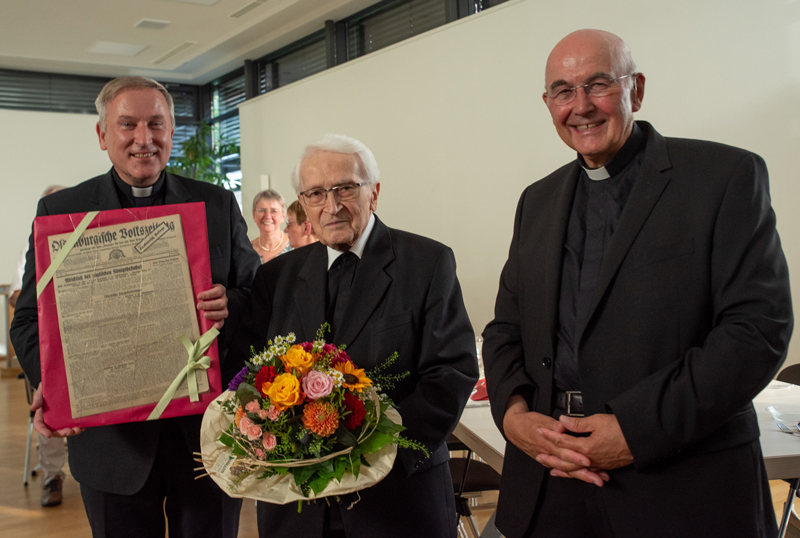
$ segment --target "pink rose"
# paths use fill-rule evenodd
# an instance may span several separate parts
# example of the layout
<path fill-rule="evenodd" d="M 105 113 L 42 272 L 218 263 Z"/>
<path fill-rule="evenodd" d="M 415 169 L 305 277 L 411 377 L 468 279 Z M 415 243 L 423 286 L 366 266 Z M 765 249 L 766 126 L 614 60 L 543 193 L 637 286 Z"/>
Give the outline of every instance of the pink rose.
<path fill-rule="evenodd" d="M 264 459 L 266 454 L 265 453 L 263 450 L 259 449 L 255 449 L 255 455 L 256 455 L 258 459 Z"/>
<path fill-rule="evenodd" d="M 262 439 L 262 443 L 264 447 L 267 451 L 271 451 L 276 447 L 277 441 L 275 435 L 270 432 L 266 431 L 263 435 Z"/>
<path fill-rule="evenodd" d="M 335 385 L 333 378 L 316 370 L 312 370 L 302 379 L 302 388 L 307 397 L 313 400 L 329 395 L 332 391 Z"/>
<path fill-rule="evenodd" d="M 239 427 L 240 430 L 250 441 L 254 441 L 260 438 L 262 433 L 260 427 L 252 422 L 248 417 L 243 417 L 240 422 Z"/>
<path fill-rule="evenodd" d="M 278 420 L 279 416 L 281 415 L 281 411 L 276 407 L 274 405 L 270 405 L 269 409 L 267 411 L 267 418 L 272 421 L 274 422 Z"/>
<path fill-rule="evenodd" d="M 267 410 L 261 409 L 259 410 L 258 411 L 258 416 L 263 420 L 265 420 L 268 416 L 268 414 Z"/>
<path fill-rule="evenodd" d="M 257 413 L 261 408 L 259 403 L 255 400 L 251 400 L 245 407 L 245 409 L 249 412 L 253 413 Z"/>

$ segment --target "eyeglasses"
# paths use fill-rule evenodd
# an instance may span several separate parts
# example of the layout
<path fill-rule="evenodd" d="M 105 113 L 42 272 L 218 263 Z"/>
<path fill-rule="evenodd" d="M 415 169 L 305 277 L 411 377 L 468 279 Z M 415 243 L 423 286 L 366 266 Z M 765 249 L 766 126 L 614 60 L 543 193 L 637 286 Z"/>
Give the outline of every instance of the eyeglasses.
<path fill-rule="evenodd" d="M 272 216 L 276 216 L 282 213 L 282 211 L 278 209 L 272 208 L 268 209 L 264 208 L 259 208 L 255 211 L 259 216 L 263 216 L 268 213 Z"/>
<path fill-rule="evenodd" d="M 578 88 L 583 88 L 588 97 L 603 97 L 608 95 L 613 92 L 614 87 L 620 80 L 637 75 L 637 72 L 611 79 L 603 78 L 599 78 L 589 83 L 568 88 L 557 88 L 545 92 L 546 97 L 557 105 L 564 105 L 568 104 L 574 100 L 577 94 Z"/>
<path fill-rule="evenodd" d="M 349 201 L 357 198 L 359 194 L 359 187 L 367 185 L 366 181 L 359 183 L 350 183 L 336 186 L 329 189 L 315 188 L 300 193 L 304 198 L 306 202 L 309 206 L 320 206 L 324 204 L 327 198 L 327 193 L 331 191 L 338 201 Z"/>

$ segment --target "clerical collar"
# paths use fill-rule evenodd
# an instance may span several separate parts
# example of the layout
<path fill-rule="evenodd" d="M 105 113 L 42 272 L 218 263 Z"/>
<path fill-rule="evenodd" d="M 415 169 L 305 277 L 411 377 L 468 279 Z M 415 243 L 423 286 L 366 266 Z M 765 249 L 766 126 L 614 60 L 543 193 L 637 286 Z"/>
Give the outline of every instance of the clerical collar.
<path fill-rule="evenodd" d="M 150 186 L 142 188 L 132 186 L 122 180 L 115 169 L 112 169 L 112 175 L 119 190 L 124 194 L 130 198 L 147 198 L 159 193 L 165 184 L 165 171 L 162 171 L 157 182 Z"/>
<path fill-rule="evenodd" d="M 375 215 L 371 213 L 369 221 L 363 233 L 351 248 L 349 251 L 354 254 L 360 259 L 362 258 L 368 239 L 372 232 L 375 222 Z M 331 247 L 327 247 L 328 259 L 328 269 L 330 269 L 334 261 L 340 256 L 344 254 L 344 252 L 333 249 Z"/>
<path fill-rule="evenodd" d="M 582 155 L 578 154 L 579 163 L 589 178 L 594 181 L 599 181 L 607 179 L 614 176 L 623 170 L 630 162 L 639 151 L 646 137 L 644 133 L 634 121 L 631 134 L 626 142 L 608 164 L 602 167 L 593 169 L 588 167 Z"/>

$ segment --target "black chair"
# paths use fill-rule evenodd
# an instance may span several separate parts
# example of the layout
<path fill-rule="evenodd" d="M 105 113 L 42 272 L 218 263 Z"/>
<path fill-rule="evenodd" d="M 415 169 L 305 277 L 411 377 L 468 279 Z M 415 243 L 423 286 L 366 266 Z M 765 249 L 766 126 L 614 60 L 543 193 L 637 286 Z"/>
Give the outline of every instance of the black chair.
<path fill-rule="evenodd" d="M 800 364 L 795 364 L 785 368 L 780 372 L 776 378 L 776 380 L 784 382 L 793 384 L 800 385 Z"/>
<path fill-rule="evenodd" d="M 452 435 L 447 442 L 448 449 L 452 452 L 457 451 L 467 451 L 466 457 L 453 457 L 448 461 L 453 482 L 456 508 L 460 526 L 469 530 L 469 534 L 474 538 L 479 538 L 480 534 L 470 508 L 468 494 L 475 494 L 487 491 L 499 490 L 500 484 L 500 475 L 490 466 L 482 461 L 472 458 L 473 451 Z"/>

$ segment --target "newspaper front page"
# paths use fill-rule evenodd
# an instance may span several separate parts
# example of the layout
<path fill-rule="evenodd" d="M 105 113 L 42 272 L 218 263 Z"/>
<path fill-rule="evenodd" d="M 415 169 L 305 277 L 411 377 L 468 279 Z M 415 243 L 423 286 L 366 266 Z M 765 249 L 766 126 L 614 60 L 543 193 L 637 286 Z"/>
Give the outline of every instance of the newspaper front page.
<path fill-rule="evenodd" d="M 86 230 L 53 277 L 63 352 L 73 418 L 157 402 L 187 362 L 187 351 L 178 339 L 182 334 L 194 341 L 200 338 L 183 233 L 179 214 Z M 57 256 L 71 233 L 48 236 L 51 261 Z M 200 394 L 210 389 L 205 371 L 199 370 L 188 375 L 196 375 Z M 185 378 L 174 397 L 184 397 L 189 395 Z"/>

